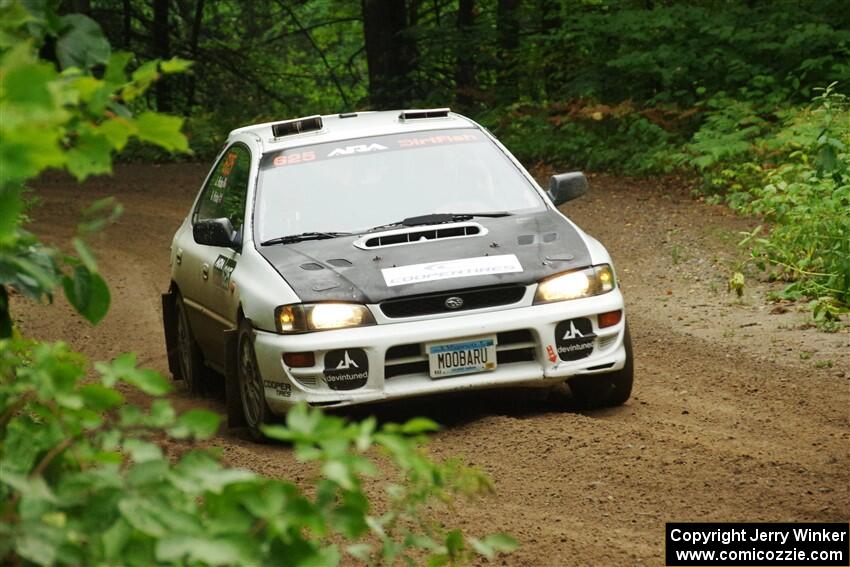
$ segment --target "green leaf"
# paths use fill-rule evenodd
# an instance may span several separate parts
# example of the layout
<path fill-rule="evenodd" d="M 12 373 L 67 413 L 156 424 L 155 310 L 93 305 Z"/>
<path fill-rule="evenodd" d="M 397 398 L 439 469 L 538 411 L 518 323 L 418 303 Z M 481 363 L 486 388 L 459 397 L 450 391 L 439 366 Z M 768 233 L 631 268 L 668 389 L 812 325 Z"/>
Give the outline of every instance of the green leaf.
<path fill-rule="evenodd" d="M 110 363 L 99 362 L 95 364 L 95 368 L 102 376 L 102 383 L 109 388 L 122 380 L 138 388 L 148 394 L 156 396 L 164 395 L 170 391 L 171 387 L 167 379 L 154 370 L 142 369 L 136 367 L 136 355 L 132 353 L 123 353 Z M 151 405 L 150 411 L 152 418 L 162 421 L 159 426 L 171 425 L 174 414 L 173 409 L 165 400 L 156 400 Z"/>
<path fill-rule="evenodd" d="M 341 486 L 344 490 L 352 490 L 355 486 L 355 481 L 351 470 L 342 462 L 333 460 L 325 463 L 322 468 L 322 471 L 325 477 Z"/>
<path fill-rule="evenodd" d="M 119 518 L 104 532 L 101 538 L 103 545 L 105 558 L 114 561 L 120 557 L 121 552 L 130 539 L 132 533 L 132 529 L 124 519 Z"/>
<path fill-rule="evenodd" d="M 21 528 L 15 542 L 15 550 L 20 557 L 40 565 L 53 565 L 56 560 L 62 540 L 62 530 L 39 522 L 27 522 Z"/>
<path fill-rule="evenodd" d="M 56 41 L 56 55 L 62 68 L 76 67 L 87 69 L 99 64 L 106 64 L 109 59 L 111 48 L 98 23 L 83 14 L 71 14 L 62 17 L 60 21 L 67 30 Z"/>
<path fill-rule="evenodd" d="M 14 185 L 0 189 L 0 243 L 8 242 L 12 240 L 13 235 L 20 219 L 20 215 L 24 208 L 24 204 L 21 195 L 21 187 Z"/>
<path fill-rule="evenodd" d="M 64 290 L 67 298 L 73 307 L 84 317 L 93 324 L 97 323 L 107 314 L 110 303 L 110 295 L 107 285 L 100 275 L 89 270 L 86 266 L 81 265 L 74 268 L 73 277 L 63 276 L 62 281 Z"/>
<path fill-rule="evenodd" d="M 150 442 L 138 439 L 131 438 L 125 440 L 123 444 L 124 450 L 129 454 L 131 459 L 136 463 L 141 463 L 160 460 L 163 458 L 163 453 L 159 446 Z"/>
<path fill-rule="evenodd" d="M 372 553 L 373 549 L 371 545 L 366 543 L 360 543 L 346 547 L 346 552 L 353 557 L 365 563 L 368 562 Z"/>
<path fill-rule="evenodd" d="M 112 169 L 112 144 L 106 136 L 91 128 L 83 128 L 75 144 L 66 154 L 68 171 L 80 181 L 91 175 L 111 173 Z"/>
<path fill-rule="evenodd" d="M 150 422 L 153 426 L 162 428 L 170 426 L 176 421 L 176 412 L 169 400 L 159 399 L 153 402 L 150 407 Z"/>
<path fill-rule="evenodd" d="M 162 521 L 159 507 L 142 498 L 128 497 L 119 502 L 118 507 L 123 517 L 132 527 L 149 536 L 155 538 L 163 538 L 170 535 L 168 528 Z"/>
<path fill-rule="evenodd" d="M 128 52 L 116 52 L 111 55 L 104 72 L 103 79 L 110 87 L 115 88 L 127 82 L 127 78 L 125 70 L 127 65 L 134 55 Z"/>
<path fill-rule="evenodd" d="M 196 562 L 208 565 L 241 565 L 250 563 L 251 555 L 256 555 L 250 551 L 250 540 L 239 541 L 234 538 L 228 539 L 220 537 L 207 537 L 201 536 L 195 537 L 178 536 L 164 538 L 156 543 L 156 558 L 160 561 L 173 563 Z"/>
<path fill-rule="evenodd" d="M 437 423 L 427 418 L 421 417 L 415 417 L 403 424 L 400 429 L 402 433 L 412 435 L 437 431 L 441 428 Z"/>
<path fill-rule="evenodd" d="M 518 542 L 513 538 L 505 534 L 498 533 L 486 536 L 482 541 L 471 537 L 470 541 L 475 551 L 489 559 L 493 559 L 497 553 L 511 553 L 519 547 Z"/>
<path fill-rule="evenodd" d="M 110 144 L 114 150 L 119 151 L 123 150 L 130 136 L 137 134 L 138 130 L 135 124 L 121 117 L 115 117 L 102 122 L 97 128 L 97 132 L 103 136 Z"/>
<path fill-rule="evenodd" d="M 36 245 L 26 246 L 26 251 L 19 249 L 14 255 L 6 254 L 0 249 L 0 283 L 8 285 L 28 297 L 38 300 L 44 295 L 51 297 L 52 290 L 59 283 L 58 274 L 52 256 L 52 250 Z"/>
<path fill-rule="evenodd" d="M 103 82 L 91 76 L 84 75 L 77 78 L 73 83 L 79 95 L 81 101 L 88 102 L 103 88 L 104 84 Z"/>
<path fill-rule="evenodd" d="M 80 393 L 83 401 L 87 407 L 99 412 L 105 411 L 121 405 L 124 401 L 124 396 L 119 392 L 111 388 L 98 384 L 86 384 L 80 388 Z"/>
<path fill-rule="evenodd" d="M 461 531 L 456 529 L 447 533 L 445 540 L 445 545 L 449 556 L 458 559 L 464 548 L 464 540 Z"/>
<path fill-rule="evenodd" d="M 175 57 L 160 63 L 160 70 L 165 74 L 171 74 L 184 72 L 192 66 L 193 62 L 191 61 Z"/>
<path fill-rule="evenodd" d="M 38 136 L 33 136 L 29 130 L 17 129 L 10 131 L 4 129 L 0 123 L 0 136 L 3 142 L 0 146 L 0 184 L 6 185 L 14 183 L 18 183 L 35 176 L 45 169 L 51 167 L 58 167 L 66 163 L 66 154 L 62 150 L 59 144 L 60 136 L 58 130 L 50 128 L 40 131 Z"/>
<path fill-rule="evenodd" d="M 221 420 L 219 414 L 204 410 L 193 409 L 181 414 L 178 418 L 174 427 L 169 430 L 169 433 L 176 438 L 194 437 L 200 439 L 206 439 L 212 437 L 218 430 Z"/>
<path fill-rule="evenodd" d="M 30 110 L 36 109 L 51 111 L 57 110 L 53 95 L 50 89 L 50 83 L 57 77 L 57 73 L 52 66 L 46 63 L 28 62 L 8 68 L 4 65 L 5 76 L 3 83 L 4 106 L 8 104 L 10 108 L 21 107 Z"/>
<path fill-rule="evenodd" d="M 185 455 L 171 477 L 172 482 L 179 488 L 189 493 L 200 493 L 206 491 L 219 495 L 225 488 L 233 484 L 255 481 L 258 475 L 250 471 L 239 469 L 230 469 L 224 468 L 206 454 L 190 453 Z"/>
<path fill-rule="evenodd" d="M 97 272 L 97 267 L 95 258 L 92 252 L 85 242 L 79 238 L 72 239 L 72 243 L 78 255 L 84 266 L 92 272 Z"/>
<path fill-rule="evenodd" d="M 42 477 L 38 476 L 31 478 L 24 474 L 19 473 L 0 467 L 0 482 L 9 486 L 24 496 L 26 496 L 49 502 L 55 502 L 56 498 L 50 488 Z"/>
<path fill-rule="evenodd" d="M 189 152 L 188 140 L 181 132 L 183 122 L 182 118 L 151 112 L 144 112 L 135 119 L 135 125 L 137 129 L 137 135 L 140 140 L 150 142 L 170 151 Z"/>
<path fill-rule="evenodd" d="M 130 83 L 124 86 L 121 92 L 121 96 L 125 102 L 130 102 L 138 96 L 146 91 L 153 82 L 159 77 L 158 68 L 158 60 L 152 60 L 143 64 L 133 72 Z"/>

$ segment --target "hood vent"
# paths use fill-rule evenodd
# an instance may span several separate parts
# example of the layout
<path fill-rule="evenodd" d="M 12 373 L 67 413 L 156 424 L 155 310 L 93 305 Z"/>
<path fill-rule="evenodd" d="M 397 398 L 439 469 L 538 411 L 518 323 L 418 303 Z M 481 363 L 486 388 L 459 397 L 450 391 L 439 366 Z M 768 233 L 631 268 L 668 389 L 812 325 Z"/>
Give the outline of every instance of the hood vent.
<path fill-rule="evenodd" d="M 442 239 L 460 238 L 485 235 L 488 230 L 476 223 L 457 223 L 449 225 L 435 225 L 388 231 L 373 235 L 367 235 L 355 241 L 354 245 L 362 249 L 370 249 L 432 241 Z"/>

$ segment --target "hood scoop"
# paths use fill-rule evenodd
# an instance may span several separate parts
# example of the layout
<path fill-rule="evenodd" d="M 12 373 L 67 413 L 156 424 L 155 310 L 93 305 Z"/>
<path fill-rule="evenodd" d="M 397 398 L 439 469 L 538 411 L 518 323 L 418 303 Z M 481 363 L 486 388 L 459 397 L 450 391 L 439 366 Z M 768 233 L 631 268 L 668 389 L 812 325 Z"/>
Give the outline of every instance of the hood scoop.
<path fill-rule="evenodd" d="M 459 223 L 412 227 L 410 228 L 393 230 L 364 236 L 354 242 L 354 246 L 363 249 L 369 249 L 382 248 L 445 239 L 461 238 L 487 235 L 487 229 L 477 223 L 471 222 L 467 223 Z"/>

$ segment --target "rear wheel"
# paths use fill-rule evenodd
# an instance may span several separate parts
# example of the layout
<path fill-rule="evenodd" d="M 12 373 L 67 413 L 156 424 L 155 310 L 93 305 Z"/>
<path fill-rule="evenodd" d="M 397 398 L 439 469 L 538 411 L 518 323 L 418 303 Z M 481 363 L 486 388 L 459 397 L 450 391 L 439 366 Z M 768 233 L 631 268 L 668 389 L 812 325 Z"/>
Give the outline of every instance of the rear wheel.
<path fill-rule="evenodd" d="M 623 369 L 606 374 L 600 374 L 581 376 L 570 379 L 568 384 L 575 400 L 584 408 L 590 409 L 595 408 L 619 406 L 625 403 L 630 397 L 633 385 L 634 372 L 632 347 L 629 329 L 627 324 L 624 335 L 624 344 L 626 352 L 626 361 Z"/>
<path fill-rule="evenodd" d="M 244 320 L 239 324 L 237 351 L 237 377 L 244 420 L 253 439 L 257 441 L 265 441 L 265 436 L 260 429 L 263 425 L 271 423 L 273 416 L 265 400 L 264 385 L 256 359 L 253 343 L 253 331 L 249 323 Z"/>
<path fill-rule="evenodd" d="M 182 297 L 178 295 L 175 301 L 177 336 L 180 372 L 187 391 L 196 395 L 203 391 L 203 381 L 208 371 L 204 364 L 202 354 L 195 340 L 190 327 L 186 310 Z"/>

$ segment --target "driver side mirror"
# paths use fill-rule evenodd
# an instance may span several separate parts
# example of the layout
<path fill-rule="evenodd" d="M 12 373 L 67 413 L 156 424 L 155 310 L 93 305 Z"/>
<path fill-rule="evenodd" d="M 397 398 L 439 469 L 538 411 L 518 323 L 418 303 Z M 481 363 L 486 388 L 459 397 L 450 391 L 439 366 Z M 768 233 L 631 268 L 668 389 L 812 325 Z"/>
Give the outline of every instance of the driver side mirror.
<path fill-rule="evenodd" d="M 193 226 L 193 236 L 196 243 L 203 245 L 221 247 L 238 248 L 239 242 L 238 234 L 234 230 L 230 220 L 227 218 L 219 218 L 198 221 Z"/>
<path fill-rule="evenodd" d="M 585 175 L 581 172 L 571 172 L 551 176 L 548 194 L 556 207 L 566 202 L 577 198 L 585 194 L 588 190 L 588 183 Z"/>

